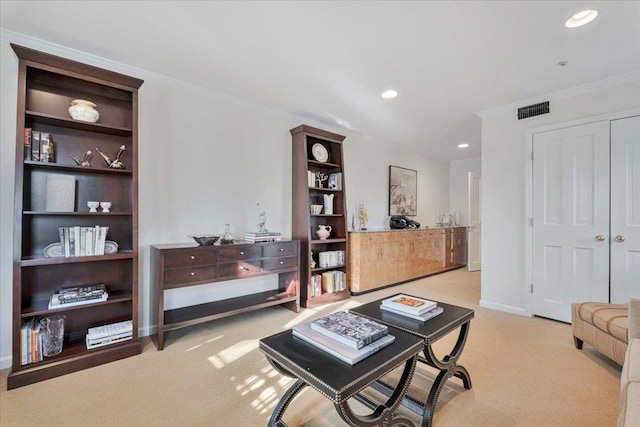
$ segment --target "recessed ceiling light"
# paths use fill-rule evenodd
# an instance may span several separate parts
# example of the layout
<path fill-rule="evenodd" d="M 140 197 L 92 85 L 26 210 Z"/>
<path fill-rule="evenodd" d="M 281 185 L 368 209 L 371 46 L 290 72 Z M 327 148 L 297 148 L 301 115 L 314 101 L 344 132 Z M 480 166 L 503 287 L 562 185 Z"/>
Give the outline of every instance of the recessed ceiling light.
<path fill-rule="evenodd" d="M 388 99 L 394 98 L 398 95 L 397 91 L 393 90 L 385 90 L 381 95 L 383 98 Z"/>
<path fill-rule="evenodd" d="M 460 143 L 462 144 L 458 144 L 457 147 L 460 148 L 465 148 L 469 147 L 469 144 L 467 143 Z"/>
<path fill-rule="evenodd" d="M 585 10 L 574 15 L 565 22 L 565 26 L 568 28 L 574 28 L 582 26 L 594 20 L 598 15 L 597 10 Z"/>
<path fill-rule="evenodd" d="M 566 66 L 568 63 L 568 61 L 564 60 L 560 61 L 558 63 L 559 66 Z"/>

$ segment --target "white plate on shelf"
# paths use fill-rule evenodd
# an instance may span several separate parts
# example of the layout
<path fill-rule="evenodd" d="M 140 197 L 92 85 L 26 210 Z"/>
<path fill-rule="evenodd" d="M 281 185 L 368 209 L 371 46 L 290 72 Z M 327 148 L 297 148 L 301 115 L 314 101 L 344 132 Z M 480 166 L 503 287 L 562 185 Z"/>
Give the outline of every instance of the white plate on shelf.
<path fill-rule="evenodd" d="M 63 257 L 62 249 L 62 245 L 58 242 L 59 243 L 53 243 L 44 248 L 44 253 L 45 257 L 49 258 L 58 257 Z M 105 241 L 105 254 L 110 254 L 118 252 L 118 244 L 113 241 Z"/>

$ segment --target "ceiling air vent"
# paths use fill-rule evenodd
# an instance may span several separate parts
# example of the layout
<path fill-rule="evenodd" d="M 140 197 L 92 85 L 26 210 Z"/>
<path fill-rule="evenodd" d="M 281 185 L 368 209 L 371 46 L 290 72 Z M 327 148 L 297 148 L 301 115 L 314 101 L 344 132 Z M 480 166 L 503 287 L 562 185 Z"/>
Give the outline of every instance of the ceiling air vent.
<path fill-rule="evenodd" d="M 518 111 L 518 120 L 520 120 L 531 117 L 543 114 L 549 113 L 549 101 L 531 105 L 519 108 Z"/>

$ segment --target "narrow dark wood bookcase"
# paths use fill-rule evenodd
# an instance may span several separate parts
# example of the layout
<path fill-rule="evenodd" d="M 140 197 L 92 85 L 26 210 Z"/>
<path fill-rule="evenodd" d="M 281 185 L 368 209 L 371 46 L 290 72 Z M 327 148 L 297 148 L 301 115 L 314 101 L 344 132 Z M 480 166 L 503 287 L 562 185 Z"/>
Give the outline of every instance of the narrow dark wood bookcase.
<path fill-rule="evenodd" d="M 12 343 L 12 367 L 7 380 L 7 388 L 11 389 L 135 355 L 141 352 L 138 330 L 138 181 L 137 171 L 138 149 L 138 90 L 143 80 L 11 44 L 19 60 L 16 144 Z M 63 349 L 60 354 L 32 363 L 22 364 L 21 331 L 23 322 L 31 318 L 39 319 L 58 314 L 66 315 Z M 45 248 L 60 242 L 59 227 L 91 227 L 96 225 L 109 227 L 106 239 L 118 243 L 117 252 L 100 255 L 67 257 L 45 256 Z M 58 288 L 89 285 L 104 283 L 109 293 L 108 301 L 57 309 L 48 309 L 49 298 Z M 89 328 L 106 325 L 127 320 L 133 321 L 133 339 L 89 350 L 85 347 L 85 336 Z M 70 177 L 75 184 L 72 212 L 47 209 L 47 178 L 52 175 Z M 26 128 L 50 134 L 54 145 L 54 153 L 49 162 L 35 161 L 25 157 L 24 136 Z M 68 109 L 74 99 L 89 100 L 97 105 L 100 117 L 96 123 L 71 119 Z M 87 201 L 111 201 L 112 206 L 109 212 L 88 213 Z M 125 148 L 120 157 L 125 168 L 110 168 L 98 152 L 97 147 L 113 161 L 123 144 Z M 71 156 L 82 160 L 89 149 L 93 153 L 90 158 L 91 166 L 78 166 Z"/>
<path fill-rule="evenodd" d="M 340 135 L 305 125 L 291 129 L 292 141 L 292 222 L 292 238 L 301 241 L 301 265 L 300 302 L 303 307 L 314 307 L 349 298 L 350 294 L 348 278 L 348 226 L 343 149 L 342 144 L 346 136 Z M 312 276 L 335 270 L 344 272 L 344 289 L 331 292 L 323 292 L 319 295 L 314 295 L 312 284 Z M 328 180 L 323 182 L 323 188 L 319 188 L 317 182 L 312 186 L 309 180 L 309 172 L 328 175 L 341 173 L 342 179 L 338 188 L 328 188 Z M 320 267 L 319 253 L 328 251 L 344 251 L 343 262 L 333 266 Z M 333 213 L 326 213 L 324 206 L 320 214 L 311 213 L 311 205 L 323 205 L 324 195 L 333 195 Z M 319 162 L 312 153 L 314 144 L 322 144 L 329 157 Z M 328 239 L 321 240 L 316 234 L 319 225 L 327 225 L 332 228 Z M 312 256 L 316 266 L 311 266 Z"/>

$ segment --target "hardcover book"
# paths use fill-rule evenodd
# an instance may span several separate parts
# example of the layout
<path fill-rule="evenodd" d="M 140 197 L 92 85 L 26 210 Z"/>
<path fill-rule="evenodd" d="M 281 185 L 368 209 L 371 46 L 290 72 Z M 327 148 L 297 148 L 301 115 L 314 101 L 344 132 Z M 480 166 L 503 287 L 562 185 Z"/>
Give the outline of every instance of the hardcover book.
<path fill-rule="evenodd" d="M 75 176 L 59 174 L 48 173 L 46 177 L 46 188 L 45 211 L 50 212 L 73 212 L 75 205 L 75 187 L 76 185 Z"/>
<path fill-rule="evenodd" d="M 394 342 L 396 337 L 389 334 L 357 350 L 351 347 L 342 344 L 312 329 L 310 321 L 303 324 L 297 325 L 292 328 L 293 335 L 339 359 L 347 363 L 352 365 L 362 360 Z"/>
<path fill-rule="evenodd" d="M 391 313 L 398 314 L 398 315 L 410 318 L 424 322 L 430 319 L 435 317 L 443 312 L 445 310 L 441 307 L 437 307 L 425 313 L 420 315 L 416 315 L 404 312 L 387 306 L 381 305 L 380 309 Z"/>
<path fill-rule="evenodd" d="M 384 306 L 393 308 L 397 310 L 416 315 L 419 315 L 431 310 L 437 306 L 436 302 L 412 296 L 400 294 L 387 299 L 382 300 L 382 305 Z"/>
<path fill-rule="evenodd" d="M 339 311 L 312 321 L 311 326 L 312 329 L 326 336 L 342 343 L 354 349 L 359 349 L 388 334 L 389 331 L 387 326 L 363 317 L 356 314 L 343 311 Z"/>

